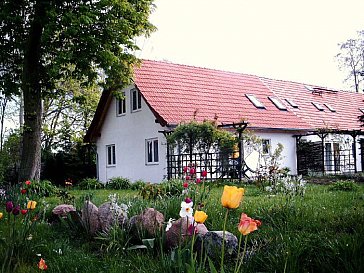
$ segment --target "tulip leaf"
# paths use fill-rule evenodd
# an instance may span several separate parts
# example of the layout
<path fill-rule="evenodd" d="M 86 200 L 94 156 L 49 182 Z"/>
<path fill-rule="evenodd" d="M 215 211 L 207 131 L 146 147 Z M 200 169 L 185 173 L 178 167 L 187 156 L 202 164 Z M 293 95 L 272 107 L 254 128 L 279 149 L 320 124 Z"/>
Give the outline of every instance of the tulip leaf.
<path fill-rule="evenodd" d="M 143 245 L 136 245 L 132 246 L 126 249 L 128 250 L 132 250 L 143 249 L 147 249 L 147 246 Z"/>

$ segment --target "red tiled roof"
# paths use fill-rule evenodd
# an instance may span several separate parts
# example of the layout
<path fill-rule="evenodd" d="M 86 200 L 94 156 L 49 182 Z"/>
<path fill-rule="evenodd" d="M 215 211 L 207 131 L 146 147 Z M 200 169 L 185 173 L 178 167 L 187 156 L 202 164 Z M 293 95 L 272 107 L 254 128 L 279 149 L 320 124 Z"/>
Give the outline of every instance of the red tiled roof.
<path fill-rule="evenodd" d="M 208 120 L 214 120 L 216 116 L 219 123 L 227 123 L 238 122 L 243 119 L 249 123 L 249 127 L 271 128 L 284 129 L 311 129 L 310 125 L 305 121 L 299 118 L 291 111 L 282 111 L 276 108 L 267 97 L 276 95 L 256 76 L 176 64 L 154 61 L 144 60 L 141 66 L 135 72 L 135 76 L 134 80 L 138 88 L 151 107 L 169 124 L 177 124 L 183 121 L 190 121 L 194 118 L 199 121 Z M 253 94 L 257 98 L 265 105 L 266 109 L 258 109 L 247 99 L 246 94 Z"/>
<path fill-rule="evenodd" d="M 217 119 L 218 123 L 231 123 L 243 120 L 249 122 L 248 128 L 295 130 L 312 131 L 321 128 L 343 130 L 361 130 L 360 123 L 357 116 L 364 114 L 358 108 L 364 108 L 364 95 L 352 92 L 328 90 L 322 87 L 314 86 L 319 92 L 312 92 L 301 83 L 292 82 L 262 78 L 257 76 L 175 64 L 157 61 L 143 60 L 141 66 L 135 69 L 134 81 L 144 98 L 156 117 L 163 125 L 167 124 L 174 125 L 184 121 L 190 121 L 194 118 L 198 121 Z M 102 97 L 93 121 L 85 137 L 85 141 L 91 141 L 99 134 L 105 113 L 109 105 L 111 93 L 109 91 L 107 96 Z M 258 109 L 247 99 L 246 94 L 252 94 L 265 105 L 265 109 Z M 269 97 L 277 97 L 287 107 L 287 111 L 280 110 L 270 101 Z M 318 102 L 324 107 L 324 111 L 318 111 L 311 102 Z M 291 107 L 285 99 L 293 100 L 297 104 L 298 108 Z M 337 112 L 331 112 L 323 103 L 330 105 Z"/>
<path fill-rule="evenodd" d="M 144 60 L 140 68 L 135 70 L 135 82 L 143 95 L 153 109 L 169 124 L 177 124 L 183 121 L 191 121 L 197 111 L 196 119 L 201 121 L 205 119 L 212 120 L 217 117 L 219 123 L 226 123 L 237 122 L 243 119 L 249 122 L 249 127 L 287 129 L 303 129 L 312 130 L 320 128 L 325 128 L 343 130 L 360 130 L 360 124 L 357 117 L 362 114 L 359 109 L 364 107 L 364 95 L 352 92 L 329 90 L 323 87 L 311 86 L 319 92 L 313 92 L 308 89 L 305 84 L 285 81 L 268 79 L 250 75 L 155 61 Z M 252 94 L 264 104 L 267 109 L 258 109 L 246 98 L 244 94 Z M 287 112 L 277 109 L 267 97 L 278 97 L 287 108 Z M 324 106 L 324 111 L 317 110 L 311 102 L 317 102 Z M 285 99 L 292 99 L 300 107 L 296 108 L 291 107 Z M 323 103 L 330 105 L 337 112 L 331 112 Z"/>

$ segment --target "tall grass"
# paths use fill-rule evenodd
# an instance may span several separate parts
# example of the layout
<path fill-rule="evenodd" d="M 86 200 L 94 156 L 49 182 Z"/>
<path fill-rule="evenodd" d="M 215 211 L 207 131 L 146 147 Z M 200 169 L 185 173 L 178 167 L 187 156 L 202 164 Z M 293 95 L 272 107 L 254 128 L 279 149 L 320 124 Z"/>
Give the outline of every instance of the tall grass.
<path fill-rule="evenodd" d="M 327 186 L 309 185 L 304 197 L 287 197 L 280 195 L 272 196 L 262 192 L 254 186 L 247 186 L 245 196 L 240 208 L 230 212 L 226 229 L 238 236 L 237 226 L 242 212 L 262 221 L 263 225 L 248 237 L 247 254 L 242 267 L 243 272 L 364 272 L 364 188 L 362 184 L 357 191 L 330 191 Z M 85 237 L 79 236 L 60 224 L 41 224 L 33 238 L 36 242 L 34 249 L 34 261 L 40 253 L 47 262 L 49 272 L 187 272 L 186 260 L 183 256 L 189 257 L 188 246 L 179 257 L 178 249 L 172 252 L 161 247 L 161 243 L 157 243 L 155 249 L 141 249 L 131 250 L 117 248 L 106 251 L 98 240 L 86 240 Z M 150 201 L 141 199 L 137 191 L 126 190 L 120 191 L 102 189 L 95 191 L 71 191 L 78 201 L 89 192 L 94 204 L 99 205 L 107 201 L 110 194 L 118 193 L 120 201 L 130 205 L 129 216 L 138 214 L 147 207 L 154 207 L 165 215 L 165 219 L 173 218 L 177 219 L 183 197 L 163 198 Z M 204 210 L 209 216 L 205 224 L 209 230 L 222 230 L 224 213 L 220 203 L 223 187 L 213 187 Z M 29 263 L 29 258 L 25 263 L 20 265 L 16 272 L 36 272 L 36 263 Z M 45 199 L 50 204 L 50 209 L 61 201 L 54 197 Z M 0 222 L 0 237 L 3 236 L 3 223 Z M 226 268 L 227 272 L 234 266 L 233 261 Z M 120 245 L 127 239 L 120 236 Z M 76 205 L 80 208 L 82 204 L 80 202 Z M 162 241 L 163 233 L 158 240 Z"/>

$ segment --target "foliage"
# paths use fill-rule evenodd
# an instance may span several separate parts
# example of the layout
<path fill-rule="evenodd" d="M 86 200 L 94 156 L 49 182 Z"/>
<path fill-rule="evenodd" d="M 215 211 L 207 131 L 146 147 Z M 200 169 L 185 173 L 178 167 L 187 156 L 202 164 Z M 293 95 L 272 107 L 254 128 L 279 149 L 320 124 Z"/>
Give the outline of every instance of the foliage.
<path fill-rule="evenodd" d="M 36 195 L 39 197 L 48 197 L 53 196 L 58 194 L 59 190 L 55 185 L 53 185 L 51 181 L 47 180 L 43 180 L 37 181 L 33 180 L 29 187 L 29 191 L 34 195 Z"/>
<path fill-rule="evenodd" d="M 43 150 L 42 158 L 43 162 L 42 172 L 41 175 L 41 179 L 46 179 L 51 180 L 55 184 L 60 186 L 64 186 L 66 179 L 71 179 L 76 182 L 88 177 L 92 176 L 96 176 L 95 150 L 93 146 L 89 145 L 83 145 L 79 143 L 70 142 L 67 149 L 56 152 L 52 152 Z"/>
<path fill-rule="evenodd" d="M 107 181 L 105 187 L 109 189 L 119 190 L 128 189 L 132 186 L 131 185 L 130 179 L 122 177 L 114 177 Z"/>
<path fill-rule="evenodd" d="M 138 191 L 142 189 L 146 184 L 147 183 L 142 180 L 136 180 L 138 181 L 133 181 L 135 182 L 131 183 L 130 189 L 132 190 L 136 190 Z"/>
<path fill-rule="evenodd" d="M 104 185 L 99 181 L 95 178 L 86 178 L 81 181 L 81 182 L 77 184 L 77 188 L 83 190 L 93 190 L 100 189 L 104 188 Z"/>
<path fill-rule="evenodd" d="M 340 48 L 340 53 L 337 54 L 336 57 L 338 60 L 340 69 L 345 71 L 347 75 L 344 81 L 350 82 L 352 87 L 354 87 L 356 92 L 360 92 L 362 88 L 361 85 L 363 80 L 362 78 L 364 75 L 364 31 L 357 31 L 357 37 L 349 39 L 343 43 L 339 44 Z"/>
<path fill-rule="evenodd" d="M 231 153 L 233 150 L 237 142 L 237 140 L 232 134 L 227 131 L 219 129 L 214 122 L 206 121 L 199 123 L 195 121 L 190 121 L 192 122 L 181 124 L 177 127 L 171 135 L 167 136 L 167 140 L 170 145 L 174 146 L 179 144 L 183 152 L 187 153 L 195 151 L 203 153 L 207 153 L 212 149 L 217 149 L 225 153 Z"/>
<path fill-rule="evenodd" d="M 137 49 L 134 38 L 143 35 L 148 35 L 155 27 L 147 20 L 152 10 L 152 0 L 126 1 L 116 1 L 106 0 L 94 2 L 90 1 L 32 1 L 28 0 L 17 2 L 10 0 L 0 1 L 0 65 L 1 69 L 0 86 L 0 92 L 12 95 L 22 93 L 24 98 L 24 116 L 23 139 L 21 165 L 19 175 L 20 179 L 28 179 L 39 178 L 39 173 L 41 150 L 42 97 L 57 97 L 56 82 L 65 78 L 62 72 L 67 71 L 69 64 L 74 66 L 72 78 L 80 80 L 89 84 L 97 84 L 115 91 L 129 83 L 134 65 L 137 61 L 132 52 Z"/>
<path fill-rule="evenodd" d="M 286 175 L 288 176 L 283 176 L 273 184 L 271 186 L 267 186 L 263 189 L 269 193 L 278 194 L 283 194 L 287 196 L 295 196 L 297 195 L 302 196 L 305 194 L 306 186 L 306 181 L 301 177 L 303 176 L 290 176 Z"/>
<path fill-rule="evenodd" d="M 0 152 L 0 185 L 3 181 L 7 184 L 12 183 L 17 180 L 18 172 L 18 163 L 20 159 L 20 140 L 21 142 L 20 134 L 16 132 L 12 132 L 7 138 L 4 143 L 3 148 Z"/>
<path fill-rule="evenodd" d="M 168 181 L 164 181 L 158 184 L 154 184 L 148 183 L 141 189 L 140 188 L 139 194 L 144 198 L 142 199 L 152 200 L 161 199 L 165 197 L 181 196 L 184 189 L 183 185 L 183 181 L 179 179 L 175 179 Z"/>
<path fill-rule="evenodd" d="M 350 181 L 338 181 L 330 185 L 329 188 L 330 191 L 357 191 L 359 190 L 359 186 L 353 181 L 349 180 Z"/>

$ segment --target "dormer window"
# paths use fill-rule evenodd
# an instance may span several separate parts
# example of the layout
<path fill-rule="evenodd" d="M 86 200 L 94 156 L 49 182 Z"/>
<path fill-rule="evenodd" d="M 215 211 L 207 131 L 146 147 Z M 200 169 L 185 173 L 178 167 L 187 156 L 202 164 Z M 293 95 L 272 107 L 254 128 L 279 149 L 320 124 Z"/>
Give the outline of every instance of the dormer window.
<path fill-rule="evenodd" d="M 259 101 L 255 96 L 250 94 L 246 94 L 246 96 L 250 101 L 256 108 L 265 109 L 265 108 L 264 104 Z"/>
<path fill-rule="evenodd" d="M 280 100 L 275 97 L 268 97 L 272 102 L 278 109 L 283 111 L 286 110 L 287 110 L 287 108 Z"/>
<path fill-rule="evenodd" d="M 125 114 L 126 112 L 126 107 L 125 92 L 122 92 L 122 98 L 117 98 L 116 101 L 116 112 L 117 116 L 120 116 Z"/>
<path fill-rule="evenodd" d="M 293 100 L 289 99 L 284 99 L 294 108 L 300 108 L 298 106 Z"/>
<path fill-rule="evenodd" d="M 316 102 L 312 102 L 313 105 L 320 111 L 324 111 L 324 109 L 322 105 Z"/>
<path fill-rule="evenodd" d="M 336 110 L 330 105 L 326 103 L 323 104 L 332 112 L 336 112 Z"/>

